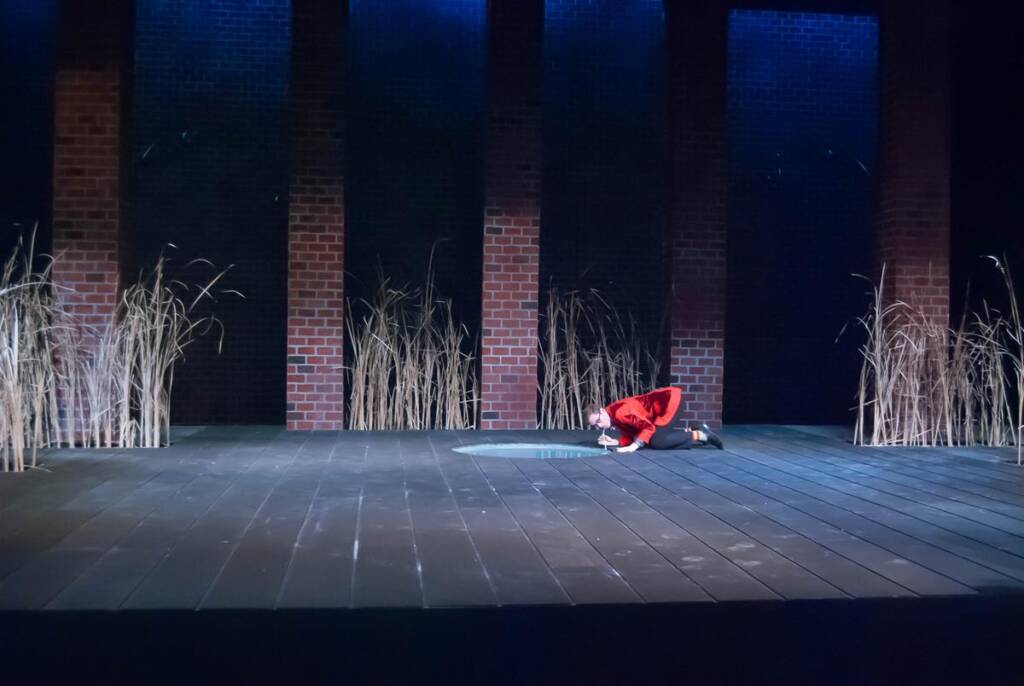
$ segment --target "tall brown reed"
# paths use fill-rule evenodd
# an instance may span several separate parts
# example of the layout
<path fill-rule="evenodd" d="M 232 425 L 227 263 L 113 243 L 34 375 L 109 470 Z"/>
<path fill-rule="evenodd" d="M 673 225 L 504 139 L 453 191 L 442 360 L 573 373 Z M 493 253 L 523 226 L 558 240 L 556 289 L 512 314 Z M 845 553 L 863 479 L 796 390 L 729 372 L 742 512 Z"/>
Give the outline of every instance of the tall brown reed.
<path fill-rule="evenodd" d="M 34 272 L 34 234 L 27 246 L 21 239 L 0 272 L 0 463 L 3 471 L 22 471 L 26 466 L 26 451 L 30 456 L 28 466 L 36 466 L 38 448 L 49 446 L 55 437 L 50 428 L 55 424 L 58 411 L 55 401 L 55 375 L 51 361 L 54 344 L 56 305 L 52 297 L 49 281 L 51 262 L 40 272 Z"/>
<path fill-rule="evenodd" d="M 418 289 L 395 289 L 382 274 L 373 301 L 359 301 L 359 307 L 364 313 L 357 320 L 351 301 L 347 309 L 346 326 L 353 360 L 346 371 L 349 392 L 348 427 L 357 430 L 439 429 L 465 429 L 474 427 L 478 404 L 477 374 L 472 351 L 475 347 L 465 326 L 455 323 L 451 300 L 438 298 L 432 270 L 429 266 L 425 285 Z"/>
<path fill-rule="evenodd" d="M 616 311 L 595 291 L 561 293 L 554 287 L 548 291 L 547 304 L 542 317 L 538 350 L 540 369 L 539 391 L 540 407 L 539 427 L 550 429 L 576 429 L 585 427 L 584 409 L 590 402 L 604 402 L 649 390 L 656 383 L 660 370 L 658 359 L 642 341 L 632 320 L 626 326 Z"/>
<path fill-rule="evenodd" d="M 1002 276 L 1008 295 L 1008 314 L 1004 324 L 1009 343 L 1006 347 L 1007 356 L 1012 365 L 1016 391 L 1015 434 L 1017 449 L 1017 464 L 1022 466 L 1024 455 L 1024 324 L 1017 295 L 1015 284 L 1005 258 L 1001 261 L 996 256 L 989 256 Z"/>
<path fill-rule="evenodd" d="M 198 317 L 193 314 L 198 303 L 214 299 L 214 288 L 228 270 L 216 274 L 196 288 L 166 277 L 167 262 L 162 255 L 153 270 L 123 292 L 116 314 L 102 329 L 84 325 L 63 304 L 68 290 L 52 282 L 52 259 L 41 270 L 33 271 L 34 245 L 20 242 L 0 273 L 0 464 L 5 472 L 36 466 L 38 449 L 67 445 L 94 447 L 154 447 L 167 444 L 174 367 L 195 335 L 220 326 L 213 315 Z M 213 268 L 207 261 L 196 260 L 206 268 Z M 236 291 L 219 291 L 240 296 Z"/>
<path fill-rule="evenodd" d="M 1009 292 L 1009 312 L 1006 316 L 984 304 L 980 312 L 964 314 L 956 330 L 941 326 L 900 300 L 889 302 L 884 291 L 885 271 L 883 267 L 880 283 L 873 286 L 873 299 L 867 314 L 858 320 L 866 334 L 861 350 L 863 360 L 858 387 L 854 441 L 862 445 L 979 445 L 996 446 L 1017 445 L 1019 460 L 1024 407 L 1020 400 L 1024 386 L 1022 333 L 1019 311 L 1009 271 L 997 260 Z M 1018 397 L 1016 413 L 1011 406 L 1011 397 Z"/>
<path fill-rule="evenodd" d="M 193 286 L 167 276 L 167 259 L 161 255 L 152 271 L 124 291 L 122 298 L 122 311 L 110 348 L 122 354 L 121 388 L 130 392 L 130 404 L 116 406 L 122 410 L 122 420 L 134 415 L 138 433 L 137 445 L 141 447 L 159 447 L 169 441 L 170 413 L 170 398 L 174 381 L 174 369 L 197 334 L 205 334 L 218 329 L 218 353 L 222 348 L 224 328 L 214 314 L 195 317 L 196 306 L 206 301 L 215 302 L 215 287 L 231 268 L 213 274 L 204 284 Z M 197 265 L 216 272 L 209 260 L 197 259 L 187 264 L 186 268 Z M 244 297 L 236 290 L 222 290 L 218 293 Z M 134 430 L 129 430 L 125 435 L 128 440 L 134 438 Z"/>

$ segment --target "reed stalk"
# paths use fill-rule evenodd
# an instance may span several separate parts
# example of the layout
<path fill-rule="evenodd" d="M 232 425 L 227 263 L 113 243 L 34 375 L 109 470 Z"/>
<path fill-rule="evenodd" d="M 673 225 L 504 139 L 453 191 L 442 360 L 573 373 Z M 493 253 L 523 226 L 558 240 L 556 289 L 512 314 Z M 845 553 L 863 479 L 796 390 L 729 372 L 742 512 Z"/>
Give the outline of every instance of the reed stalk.
<path fill-rule="evenodd" d="M 1024 404 L 1021 399 L 1024 388 L 1024 335 L 1012 279 L 1004 264 L 995 259 L 1006 283 L 1009 301 L 1008 315 L 1002 314 L 984 302 L 980 311 L 969 315 L 965 312 L 956 330 L 941 326 L 902 301 L 886 301 L 884 267 L 879 284 L 873 286 L 873 297 L 867 314 L 858 319 L 866 338 L 861 348 L 862 364 L 858 382 L 854 440 L 856 444 L 916 446 L 964 445 L 1017 446 L 1020 461 Z M 1018 406 L 1011 407 L 1014 396 Z"/>
<path fill-rule="evenodd" d="M 346 316 L 346 331 L 351 353 L 351 363 L 346 370 L 348 389 L 348 428 L 356 430 L 383 430 L 466 429 L 474 427 L 478 408 L 478 386 L 475 358 L 471 351 L 476 347 L 465 326 L 455 322 L 451 300 L 440 298 L 436 291 L 431 258 L 423 287 L 396 289 L 382 274 L 375 294 L 371 301 L 359 300 L 355 307 L 349 301 Z M 362 315 L 353 314 L 357 308 Z"/>
<path fill-rule="evenodd" d="M 173 384 L 173 370 L 195 336 L 221 326 L 215 316 L 195 316 L 196 305 L 214 298 L 214 288 L 228 270 L 217 273 L 197 288 L 166 278 L 167 260 L 161 256 L 152 272 L 124 290 L 115 314 L 102 329 L 85 325 L 65 303 L 69 290 L 52 282 L 53 259 L 34 272 L 34 243 L 20 241 L 0 272 L 0 470 L 17 471 L 36 466 L 39 449 L 69 445 L 89 447 L 154 447 L 167 444 L 170 420 L 169 400 Z M 196 260 L 205 267 L 213 268 L 207 261 Z M 239 296 L 237 291 L 218 291 Z"/>
<path fill-rule="evenodd" d="M 538 341 L 538 352 L 540 371 L 538 384 L 539 402 L 539 429 L 577 429 L 585 427 L 584 407 L 592 402 L 605 402 L 650 390 L 656 382 L 661 369 L 657 356 L 652 353 L 639 336 L 634 320 L 624 323 L 616 311 L 597 291 L 561 293 L 553 287 L 548 293 L 546 306 L 542 315 Z"/>
<path fill-rule="evenodd" d="M 1017 464 L 1022 466 L 1022 444 L 1024 444 L 1024 325 L 1014 281 L 1005 258 L 1001 260 L 993 256 L 989 256 L 1002 276 L 1008 296 L 1008 315 L 1004 322 L 1004 329 L 1009 342 L 1006 348 L 1006 354 L 1012 364 L 1016 395 L 1015 422 L 1014 432 L 1017 449 Z"/>

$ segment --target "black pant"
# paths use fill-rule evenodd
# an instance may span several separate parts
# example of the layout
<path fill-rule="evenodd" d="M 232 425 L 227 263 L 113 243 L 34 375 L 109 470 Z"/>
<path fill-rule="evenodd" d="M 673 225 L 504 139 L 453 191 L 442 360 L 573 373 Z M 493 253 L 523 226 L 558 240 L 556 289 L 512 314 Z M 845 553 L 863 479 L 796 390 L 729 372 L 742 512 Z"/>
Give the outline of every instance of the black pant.
<path fill-rule="evenodd" d="M 681 421 L 679 416 L 682 408 L 682 402 L 676 410 L 669 422 L 664 426 L 658 426 L 648 444 L 650 448 L 658 450 L 677 449 L 688 449 L 697 444 L 693 439 L 692 432 L 686 424 Z"/>

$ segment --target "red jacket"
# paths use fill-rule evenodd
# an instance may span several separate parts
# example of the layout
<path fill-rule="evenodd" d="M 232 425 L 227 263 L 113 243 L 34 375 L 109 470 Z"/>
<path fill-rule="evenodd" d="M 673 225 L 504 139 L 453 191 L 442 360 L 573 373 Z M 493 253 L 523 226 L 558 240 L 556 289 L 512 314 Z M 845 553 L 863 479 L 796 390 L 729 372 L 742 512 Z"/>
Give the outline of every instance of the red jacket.
<path fill-rule="evenodd" d="M 627 445 L 638 439 L 648 444 L 657 427 L 666 425 L 671 421 L 677 410 L 681 401 L 681 390 L 673 387 L 665 387 L 643 394 L 626 398 L 612 403 L 605 408 L 611 420 L 612 426 L 620 431 L 619 443 L 623 446 Z"/>

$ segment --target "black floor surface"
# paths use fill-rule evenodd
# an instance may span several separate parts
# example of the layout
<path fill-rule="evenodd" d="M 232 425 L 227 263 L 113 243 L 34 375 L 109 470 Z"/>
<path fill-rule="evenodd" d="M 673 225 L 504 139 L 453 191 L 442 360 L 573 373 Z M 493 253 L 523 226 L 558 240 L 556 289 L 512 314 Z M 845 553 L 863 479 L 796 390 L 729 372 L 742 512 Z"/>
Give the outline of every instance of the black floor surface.
<path fill-rule="evenodd" d="M 106 683 L 460 682 L 487 683 L 688 681 L 692 683 L 1024 683 L 1016 658 L 1024 627 L 1024 471 L 1011 464 L 1012 450 L 854 448 L 833 428 L 737 426 L 725 430 L 726 451 L 644 452 L 571 460 L 517 460 L 464 456 L 451 448 L 470 442 L 592 442 L 595 435 L 569 432 L 288 433 L 277 427 L 179 429 L 174 446 L 163 450 L 60 450 L 43 456 L 45 471 L 0 475 L 0 641 L 11 659 L 0 661 L 0 674 Z"/>

